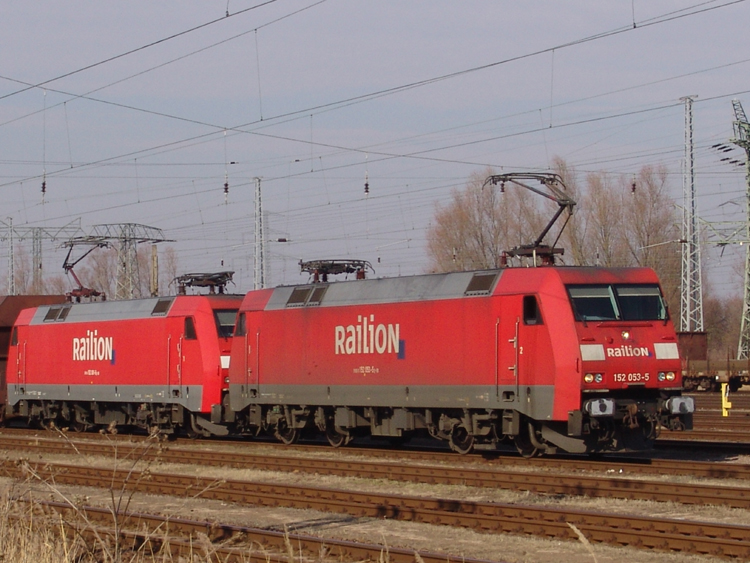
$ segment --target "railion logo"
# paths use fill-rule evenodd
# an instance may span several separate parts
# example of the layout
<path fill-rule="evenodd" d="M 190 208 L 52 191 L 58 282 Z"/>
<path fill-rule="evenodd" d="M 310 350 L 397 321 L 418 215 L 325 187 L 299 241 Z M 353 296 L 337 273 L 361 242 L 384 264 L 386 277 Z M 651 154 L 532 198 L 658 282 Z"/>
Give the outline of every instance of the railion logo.
<path fill-rule="evenodd" d="M 113 341 L 113 337 L 99 337 L 97 329 L 93 331 L 87 331 L 85 337 L 77 338 L 73 338 L 72 344 L 73 346 L 73 361 L 114 361 Z"/>
<path fill-rule="evenodd" d="M 376 324 L 374 314 L 370 315 L 358 315 L 356 325 L 336 325 L 334 330 L 335 354 L 387 354 L 394 353 L 402 355 L 403 343 L 399 339 L 400 324 Z"/>
<path fill-rule="evenodd" d="M 648 357 L 652 355 L 647 347 L 637 347 L 626 345 L 612 348 L 607 348 L 607 357 Z"/>

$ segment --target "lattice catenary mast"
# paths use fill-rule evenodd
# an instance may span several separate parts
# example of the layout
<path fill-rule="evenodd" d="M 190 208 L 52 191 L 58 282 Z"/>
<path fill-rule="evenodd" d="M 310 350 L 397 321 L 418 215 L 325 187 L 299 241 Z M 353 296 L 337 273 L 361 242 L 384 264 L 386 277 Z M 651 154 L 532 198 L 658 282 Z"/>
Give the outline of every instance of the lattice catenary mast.
<path fill-rule="evenodd" d="M 704 328 L 703 315 L 702 284 L 700 262 L 700 243 L 697 222 L 694 163 L 693 122 L 692 104 L 695 96 L 687 96 L 681 99 L 685 104 L 685 157 L 683 175 L 683 198 L 682 247 L 680 328 L 681 332 L 702 332 Z"/>
<path fill-rule="evenodd" d="M 43 285 L 42 240 L 48 240 L 54 242 L 67 239 L 81 235 L 82 231 L 79 218 L 61 227 L 19 227 L 13 226 L 11 217 L 6 224 L 0 220 L 0 240 L 7 237 L 9 244 L 9 254 L 8 295 L 14 295 L 16 291 L 15 284 L 15 267 L 13 258 L 14 246 L 14 241 L 21 241 L 32 238 L 32 260 L 33 266 L 31 292 L 36 294 L 43 292 Z"/>
<path fill-rule="evenodd" d="M 736 99 L 732 101 L 735 116 L 734 127 L 734 138 L 729 141 L 745 150 L 746 154 L 746 209 L 747 215 L 745 229 L 745 240 L 750 242 L 750 125 L 740 102 Z M 745 261 L 744 292 L 742 315 L 737 359 L 748 359 L 750 355 L 750 244 L 746 249 Z"/>
<path fill-rule="evenodd" d="M 161 229 L 139 224 L 124 223 L 120 224 L 105 224 L 93 226 L 90 238 L 103 240 L 116 247 L 117 255 L 117 281 L 115 299 L 130 299 L 135 297 L 136 289 L 140 284 L 137 256 L 137 244 L 147 242 L 154 244 L 160 242 L 173 242 L 169 239 L 166 239 Z"/>
<path fill-rule="evenodd" d="M 254 289 L 260 289 L 264 288 L 266 284 L 265 267 L 266 263 L 265 258 L 265 247 L 263 217 L 261 193 L 261 179 L 256 177 L 255 202 L 255 216 L 254 245 L 255 250 L 254 255 Z"/>

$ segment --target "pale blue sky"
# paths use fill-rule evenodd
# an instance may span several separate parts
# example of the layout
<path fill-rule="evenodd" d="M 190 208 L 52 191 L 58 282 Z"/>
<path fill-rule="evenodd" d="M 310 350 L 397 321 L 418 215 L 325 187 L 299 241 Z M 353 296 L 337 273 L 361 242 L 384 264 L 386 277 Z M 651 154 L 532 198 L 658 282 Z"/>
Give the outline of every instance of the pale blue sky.
<path fill-rule="evenodd" d="M 0 9 L 0 185 L 4 218 L 12 216 L 15 225 L 56 226 L 81 216 L 84 227 L 101 223 L 137 222 L 161 228 L 175 243 L 184 271 L 236 270 L 237 290 L 252 288 L 253 178 L 262 177 L 270 238 L 286 237 L 291 243 L 270 245 L 269 279 L 273 284 L 304 281 L 297 268 L 298 259 L 353 257 L 373 261 L 379 276 L 421 273 L 426 267 L 424 234 L 435 208 L 473 172 L 492 166 L 506 170 L 547 170 L 554 156 L 561 156 L 582 173 L 599 170 L 630 175 L 646 164 L 666 164 L 676 204 L 681 204 L 684 113 L 679 97 L 698 95 L 694 106 L 699 210 L 707 221 L 743 218 L 743 170 L 721 163 L 712 145 L 732 136 L 732 97 L 738 97 L 750 112 L 750 41 L 746 32 L 750 3 L 725 1 L 439 1 L 278 0 L 265 4 L 243 0 L 146 2 L 38 1 L 32 4 L 11 0 Z M 716 286 L 726 293 L 736 287 L 736 252 L 710 258 Z M 45 272 L 58 273 L 63 259 L 45 249 Z M 7 248 L 0 249 L 0 274 L 6 270 Z M 226 205 L 222 190 L 226 173 L 231 188 Z M 40 185 L 46 170 L 47 195 L 42 205 Z M 370 195 L 362 189 L 368 174 Z"/>

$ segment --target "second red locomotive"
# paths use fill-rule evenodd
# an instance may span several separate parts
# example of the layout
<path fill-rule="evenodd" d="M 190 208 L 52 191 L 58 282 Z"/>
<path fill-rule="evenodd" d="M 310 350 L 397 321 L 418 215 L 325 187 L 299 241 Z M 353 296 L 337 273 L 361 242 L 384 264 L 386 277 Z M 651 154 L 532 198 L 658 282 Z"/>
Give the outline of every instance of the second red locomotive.
<path fill-rule="evenodd" d="M 239 431 L 255 433 L 268 429 L 284 442 L 294 442 L 303 431 L 323 431 L 332 445 L 340 445 L 361 434 L 399 439 L 422 433 L 445 441 L 457 452 L 493 447 L 502 439 L 512 439 L 523 455 L 564 450 L 572 453 L 647 447 L 662 425 L 676 430 L 692 427 L 693 399 L 681 397 L 680 361 L 675 333 L 653 270 L 544 267 L 509 269 L 303 285 L 249 292 L 240 308 L 230 367 L 229 417 Z"/>
<path fill-rule="evenodd" d="M 53 423 L 81 430 L 104 425 L 130 425 L 169 433 L 180 427 L 197 434 L 227 434 L 227 428 L 211 422 L 220 422 L 222 397 L 227 392 L 229 357 L 236 313 L 243 297 L 230 295 L 180 296 L 175 297 L 76 304 L 67 303 L 22 310 L 11 333 L 6 381 L 8 394 L 7 417 L 21 416 L 44 425 Z"/>

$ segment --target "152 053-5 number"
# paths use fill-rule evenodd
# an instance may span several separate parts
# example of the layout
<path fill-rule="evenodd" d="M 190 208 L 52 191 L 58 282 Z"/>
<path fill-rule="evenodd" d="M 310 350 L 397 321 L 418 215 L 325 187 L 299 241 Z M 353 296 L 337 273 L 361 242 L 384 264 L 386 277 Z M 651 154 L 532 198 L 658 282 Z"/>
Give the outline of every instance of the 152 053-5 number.
<path fill-rule="evenodd" d="M 648 382 L 650 379 L 649 373 L 631 372 L 633 373 L 614 373 L 613 378 L 615 382 L 626 382 L 630 383 L 637 382 Z"/>

